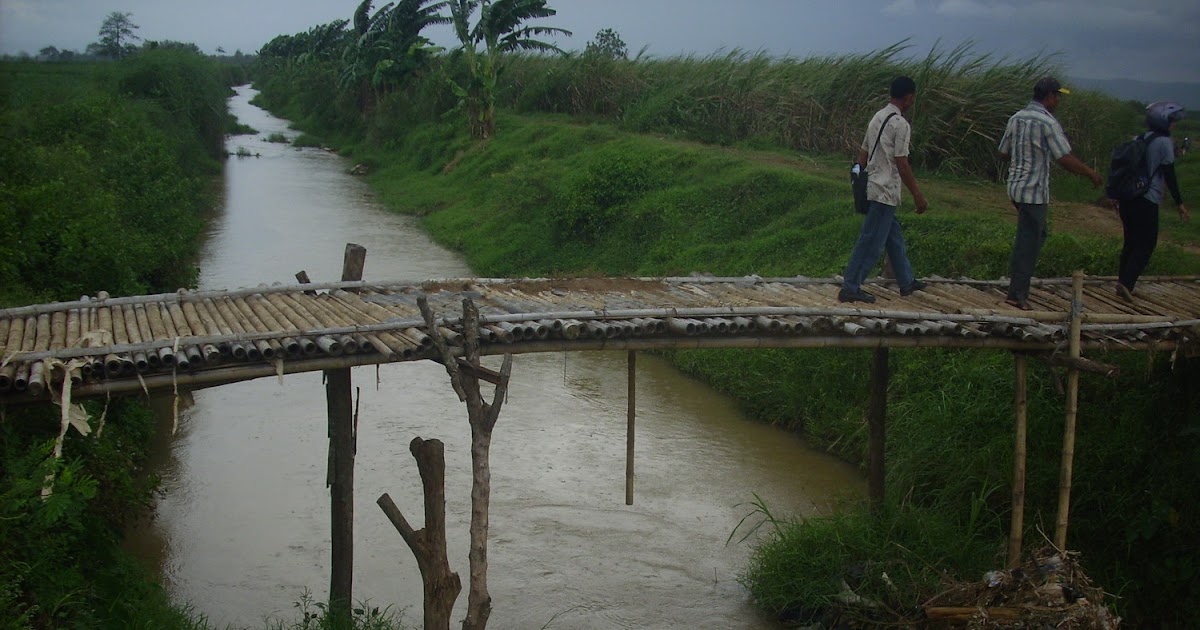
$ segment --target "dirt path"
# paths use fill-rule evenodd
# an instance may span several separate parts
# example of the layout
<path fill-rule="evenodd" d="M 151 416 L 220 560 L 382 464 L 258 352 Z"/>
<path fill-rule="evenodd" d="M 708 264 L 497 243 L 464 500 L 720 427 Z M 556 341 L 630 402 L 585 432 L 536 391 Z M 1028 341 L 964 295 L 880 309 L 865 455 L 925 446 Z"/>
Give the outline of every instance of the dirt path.
<path fill-rule="evenodd" d="M 1002 185 L 987 181 L 953 180 L 926 177 L 921 179 L 922 187 L 934 208 L 943 207 L 962 214 L 991 215 L 1001 212 L 1007 222 L 1015 224 L 1016 214 Z M 1064 201 L 1053 201 L 1051 205 L 1051 224 L 1054 231 L 1079 235 L 1095 235 L 1121 238 L 1122 224 L 1116 212 L 1106 205 Z M 743 159 L 769 165 L 782 166 L 839 181 L 846 179 L 847 166 L 825 157 L 814 158 L 761 151 L 729 148 L 728 152 Z M 1190 253 L 1200 255 L 1200 244 L 1172 239 L 1160 233 L 1160 243 L 1170 243 Z"/>

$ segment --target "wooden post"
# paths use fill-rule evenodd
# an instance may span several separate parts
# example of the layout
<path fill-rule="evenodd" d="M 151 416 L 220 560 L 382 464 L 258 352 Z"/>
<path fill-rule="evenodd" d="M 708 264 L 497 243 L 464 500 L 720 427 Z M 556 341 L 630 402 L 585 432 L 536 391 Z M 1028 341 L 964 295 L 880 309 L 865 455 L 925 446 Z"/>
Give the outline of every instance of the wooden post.
<path fill-rule="evenodd" d="M 626 495 L 626 505 L 633 505 L 634 491 L 635 422 L 636 414 L 636 351 L 629 351 L 628 356 L 628 390 L 627 413 L 627 444 L 626 483 L 625 487 Z"/>
<path fill-rule="evenodd" d="M 1066 414 L 1061 463 L 1060 484 L 1054 543 L 1060 550 L 1065 550 L 1068 525 L 1076 429 L 1079 382 L 1079 370 L 1071 367 L 1068 372 L 1066 399 Z M 1073 297 L 1070 326 L 1070 337 L 1069 354 L 1072 359 L 1080 359 L 1081 345 L 1080 331 L 1082 303 L 1083 272 L 1078 270 L 1073 275 Z"/>
<path fill-rule="evenodd" d="M 349 621 L 352 601 L 353 569 L 354 465 L 356 448 L 351 375 L 349 367 L 325 371 L 330 447 L 330 470 L 328 478 L 331 489 L 331 577 L 329 602 L 331 615 Z M 358 244 L 346 244 L 342 281 L 357 281 L 362 279 L 366 250 Z"/>
<path fill-rule="evenodd" d="M 459 576 L 450 570 L 447 549 L 445 510 L 445 468 L 443 443 L 437 440 L 423 440 L 417 436 L 410 444 L 410 451 L 416 460 L 423 485 L 425 524 L 419 531 L 413 529 L 387 493 L 380 495 L 377 503 L 408 545 L 417 560 L 423 583 L 424 630 L 449 630 L 453 606 L 462 589 Z"/>
<path fill-rule="evenodd" d="M 871 511 L 878 514 L 884 506 L 885 490 L 885 468 L 884 461 L 886 437 L 885 426 L 887 402 L 888 370 L 889 351 L 885 346 L 874 350 L 870 374 L 870 389 L 868 411 L 869 439 L 868 472 L 868 486 Z"/>
<path fill-rule="evenodd" d="M 1011 569 L 1020 566 L 1023 543 L 1023 518 L 1025 497 L 1027 424 L 1027 356 L 1022 353 L 1014 353 L 1015 371 L 1015 414 L 1016 418 L 1012 491 L 1012 513 L 1011 517 L 1007 568 Z"/>
<path fill-rule="evenodd" d="M 461 369 L 459 360 L 450 349 L 447 340 L 437 325 L 435 316 L 425 295 L 418 295 L 417 303 L 438 354 L 451 380 L 452 387 L 467 407 L 471 433 L 472 478 L 469 565 L 469 586 L 466 616 L 462 623 L 463 630 L 485 630 L 492 608 L 492 601 L 487 587 L 489 514 L 491 481 L 489 455 L 492 434 L 506 396 L 511 372 L 512 355 L 506 353 L 499 373 L 492 403 L 488 404 L 481 395 L 478 376 L 482 371 L 479 361 L 479 312 L 470 298 L 463 299 L 462 342 L 463 359 L 472 369 Z"/>

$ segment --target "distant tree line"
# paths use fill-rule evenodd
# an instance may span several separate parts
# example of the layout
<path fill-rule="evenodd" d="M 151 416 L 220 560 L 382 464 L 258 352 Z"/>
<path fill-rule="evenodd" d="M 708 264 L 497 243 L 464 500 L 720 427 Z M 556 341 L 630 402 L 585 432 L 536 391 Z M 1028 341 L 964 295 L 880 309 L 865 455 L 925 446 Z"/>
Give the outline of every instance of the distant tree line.
<path fill-rule="evenodd" d="M 4 55 L 3 60 L 55 62 L 66 62 L 110 60 L 119 60 L 146 50 L 179 50 L 204 55 L 195 43 L 167 40 L 145 40 L 135 33 L 140 27 L 134 23 L 132 13 L 113 11 L 106 16 L 98 32 L 99 40 L 88 44 L 83 52 L 61 48 L 51 45 L 41 48 L 35 57 L 23 52 L 16 55 Z M 219 61 L 236 65 L 248 65 L 256 59 L 255 55 L 242 53 L 239 49 L 232 55 L 227 55 L 223 48 L 218 47 L 213 58 Z"/>

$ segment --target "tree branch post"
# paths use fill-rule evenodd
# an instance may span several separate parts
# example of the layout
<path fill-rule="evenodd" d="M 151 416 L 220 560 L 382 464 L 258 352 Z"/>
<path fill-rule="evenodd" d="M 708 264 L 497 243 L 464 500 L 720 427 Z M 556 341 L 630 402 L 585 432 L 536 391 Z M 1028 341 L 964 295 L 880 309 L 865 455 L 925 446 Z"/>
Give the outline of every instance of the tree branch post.
<path fill-rule="evenodd" d="M 492 603 L 487 587 L 487 543 L 489 527 L 490 487 L 490 450 L 491 436 L 506 396 L 511 373 L 512 355 L 505 355 L 492 402 L 485 402 L 480 392 L 478 374 L 483 373 L 479 366 L 479 313 L 477 307 L 469 298 L 463 300 L 463 360 L 473 369 L 460 369 L 458 361 L 436 324 L 436 319 L 425 296 L 419 296 L 417 303 L 454 389 L 467 406 L 471 435 L 472 476 L 470 533 L 468 610 L 462 624 L 463 630 L 484 630 L 491 613 Z"/>
<path fill-rule="evenodd" d="M 410 451 L 417 463 L 422 482 L 424 497 L 425 528 L 414 531 L 388 494 L 380 495 L 377 503 L 408 545 L 417 561 L 423 584 L 424 630 L 449 630 L 453 607 L 462 588 L 459 576 L 450 569 L 447 550 L 445 507 L 445 464 L 443 443 L 438 440 L 423 440 L 417 436 L 410 444 Z"/>

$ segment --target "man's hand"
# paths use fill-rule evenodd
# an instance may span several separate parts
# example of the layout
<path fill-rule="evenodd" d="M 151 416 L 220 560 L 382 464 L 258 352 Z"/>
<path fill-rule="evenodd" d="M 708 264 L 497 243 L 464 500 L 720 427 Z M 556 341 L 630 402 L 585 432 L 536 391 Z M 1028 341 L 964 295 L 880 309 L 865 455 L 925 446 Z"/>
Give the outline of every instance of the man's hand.
<path fill-rule="evenodd" d="M 916 206 L 915 212 L 918 214 L 923 214 L 926 210 L 928 206 L 928 203 L 925 197 L 922 193 L 919 192 L 914 195 L 914 202 Z"/>
<path fill-rule="evenodd" d="M 1178 210 L 1180 218 L 1184 223 L 1190 222 L 1190 212 L 1184 204 L 1178 204 Z"/>
<path fill-rule="evenodd" d="M 1105 183 L 1102 177 L 1096 170 L 1090 169 L 1088 176 L 1092 183 L 1093 187 L 1097 188 L 1101 187 Z"/>

